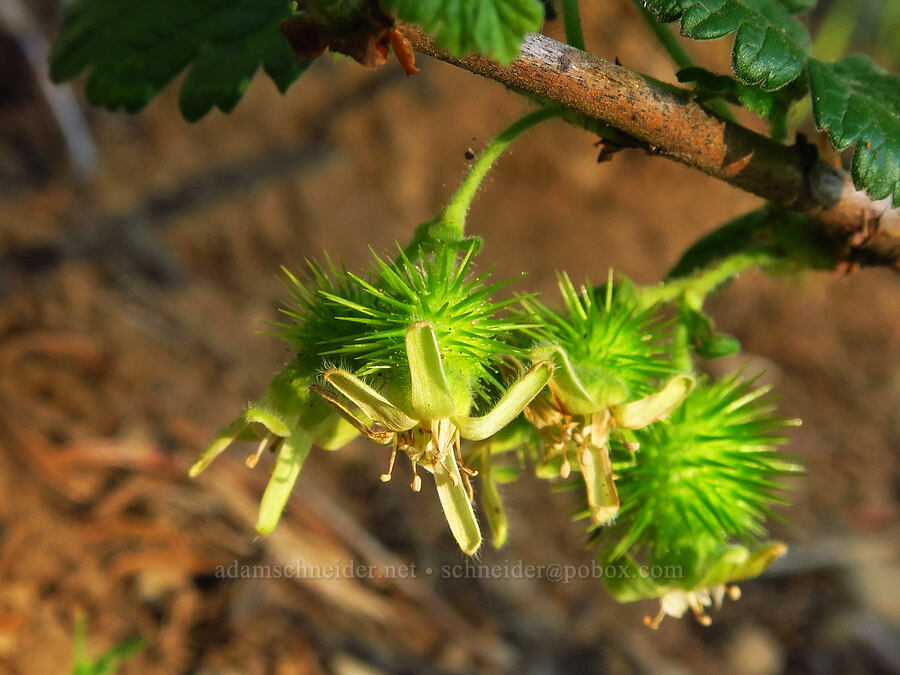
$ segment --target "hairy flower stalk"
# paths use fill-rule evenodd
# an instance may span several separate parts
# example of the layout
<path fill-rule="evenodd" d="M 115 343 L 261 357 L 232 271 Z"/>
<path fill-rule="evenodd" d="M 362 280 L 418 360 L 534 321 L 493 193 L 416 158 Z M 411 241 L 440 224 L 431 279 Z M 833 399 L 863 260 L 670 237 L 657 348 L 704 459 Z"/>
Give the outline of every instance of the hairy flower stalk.
<path fill-rule="evenodd" d="M 523 307 L 536 327 L 527 331 L 537 340 L 530 352 L 531 358 L 552 360 L 556 369 L 549 383 L 549 394 L 539 397 L 526 411 L 526 417 L 544 433 L 546 453 L 544 465 L 559 463 L 559 477 L 567 478 L 571 470 L 568 452 L 573 451 L 585 484 L 591 519 L 596 526 L 606 524 L 616 516 L 620 505 L 609 452 L 610 433 L 621 434 L 621 430 L 639 429 L 665 418 L 678 406 L 693 386 L 693 377 L 673 374 L 674 369 L 664 357 L 662 340 L 666 337 L 652 310 L 638 311 L 614 300 L 612 280 L 608 284 L 604 304 L 598 306 L 589 283 L 578 292 L 567 275 L 561 274 L 559 284 L 567 312 L 559 314 L 533 299 L 523 300 Z M 654 382 L 670 377 L 663 386 L 653 391 Z"/>

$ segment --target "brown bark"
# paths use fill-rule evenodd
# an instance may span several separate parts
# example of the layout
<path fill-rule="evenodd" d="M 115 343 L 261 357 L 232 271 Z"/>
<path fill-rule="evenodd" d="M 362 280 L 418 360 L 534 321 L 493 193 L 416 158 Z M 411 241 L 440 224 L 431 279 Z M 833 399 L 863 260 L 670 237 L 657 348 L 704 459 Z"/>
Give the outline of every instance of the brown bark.
<path fill-rule="evenodd" d="M 818 160 L 807 145 L 780 145 L 737 124 L 728 122 L 691 100 L 689 92 L 665 85 L 540 34 L 526 34 L 519 57 L 506 67 L 480 53 L 459 59 L 440 49 L 419 28 L 403 24 L 399 28 L 415 50 L 499 82 L 515 90 L 553 102 L 615 128 L 636 139 L 650 152 L 673 159 L 770 201 L 811 216 L 821 223 L 824 231 L 840 246 L 845 262 L 888 266 L 900 272 L 900 210 L 889 208 L 890 200 L 875 201 L 854 188 L 849 174 Z"/>

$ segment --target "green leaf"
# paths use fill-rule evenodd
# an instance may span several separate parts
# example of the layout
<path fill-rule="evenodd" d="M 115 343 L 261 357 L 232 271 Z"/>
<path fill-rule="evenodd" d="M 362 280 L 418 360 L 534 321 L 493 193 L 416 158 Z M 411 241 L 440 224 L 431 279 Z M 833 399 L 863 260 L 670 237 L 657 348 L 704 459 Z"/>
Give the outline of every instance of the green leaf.
<path fill-rule="evenodd" d="M 292 14 L 288 0 L 157 0 L 153 2 L 137 3 L 126 0 L 77 0 L 66 10 L 61 31 L 50 54 L 50 74 L 56 82 L 72 79 L 85 69 L 90 70 L 86 86 L 89 102 L 113 110 L 121 108 L 133 113 L 139 111 L 170 81 L 187 66 L 192 67 L 180 91 L 180 108 L 189 121 L 200 120 L 214 105 L 225 112 L 231 111 L 245 92 L 260 64 L 282 92 L 303 73 L 310 63 L 298 60 L 279 29 L 280 22 Z"/>
<path fill-rule="evenodd" d="M 543 5 L 537 0 L 445 0 L 383 0 L 385 8 L 394 11 L 400 19 L 418 24 L 427 32 L 433 34 L 438 44 L 458 57 L 477 51 L 493 56 L 503 63 L 509 63 L 516 57 L 525 33 L 539 30 L 544 17 Z"/>
<path fill-rule="evenodd" d="M 834 244 L 824 237 L 814 221 L 804 215 L 774 206 L 767 206 L 738 217 L 697 240 L 683 255 L 666 276 L 668 282 L 683 278 L 686 286 L 697 286 L 691 290 L 696 293 L 711 292 L 715 286 L 725 283 L 742 271 L 755 265 L 767 268 L 793 270 L 805 268 L 831 269 L 836 261 Z"/>
<path fill-rule="evenodd" d="M 698 355 L 705 359 L 715 359 L 740 353 L 740 343 L 735 337 L 715 330 L 713 320 L 702 311 L 693 308 L 683 301 L 678 301 L 678 319 L 686 328 L 690 345 Z"/>
<path fill-rule="evenodd" d="M 782 5 L 791 13 L 798 13 L 812 8 L 816 6 L 819 0 L 779 0 Z"/>
<path fill-rule="evenodd" d="M 874 199 L 885 199 L 893 195 L 894 204 L 900 203 L 900 77 L 885 71 L 864 56 L 854 55 L 837 62 L 826 63 L 813 59 L 809 61 L 809 75 L 815 119 L 818 127 L 827 131 L 835 148 L 841 150 L 856 142 L 852 163 L 852 175 L 856 186 L 867 191 Z"/>
<path fill-rule="evenodd" d="M 114 645 L 98 657 L 91 659 L 87 654 L 87 621 L 84 615 L 80 615 L 76 620 L 74 632 L 73 661 L 71 671 L 72 675 L 114 675 L 118 670 L 121 663 L 129 658 L 146 646 L 146 642 L 142 637 L 129 638 Z"/>
<path fill-rule="evenodd" d="M 791 16 L 791 12 L 805 8 L 810 3 L 799 0 L 643 0 L 645 6 L 653 12 L 660 21 L 667 22 L 681 18 L 681 33 L 687 37 L 700 40 L 717 39 L 736 31 L 732 62 L 734 73 L 740 81 L 750 84 L 758 84 L 765 90 L 776 90 L 795 80 L 801 73 L 808 57 L 810 41 L 807 30 Z"/>
<path fill-rule="evenodd" d="M 769 118 L 786 114 L 788 108 L 793 101 L 802 97 L 806 93 L 804 80 L 796 80 L 790 87 L 785 87 L 775 92 L 766 90 L 757 85 L 746 84 L 726 75 L 714 73 L 700 67 L 690 67 L 680 70 L 676 75 L 680 82 L 694 82 L 696 86 L 695 98 L 702 103 L 711 98 L 717 97 L 734 104 L 741 105 L 760 117 Z"/>

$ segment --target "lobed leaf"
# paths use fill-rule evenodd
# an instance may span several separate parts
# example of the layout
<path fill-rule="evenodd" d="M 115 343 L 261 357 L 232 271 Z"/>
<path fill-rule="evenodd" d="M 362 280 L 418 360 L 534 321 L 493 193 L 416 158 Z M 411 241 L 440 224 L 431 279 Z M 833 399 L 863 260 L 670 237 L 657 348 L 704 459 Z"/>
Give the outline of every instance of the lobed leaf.
<path fill-rule="evenodd" d="M 279 29 L 280 22 L 292 15 L 291 3 L 286 0 L 157 0 L 153 2 L 137 3 L 126 0 L 75 0 L 66 11 L 60 33 L 50 54 L 50 76 L 57 82 L 71 79 L 86 69 L 90 71 L 86 87 L 89 102 L 113 110 L 121 108 L 133 113 L 140 110 L 186 67 L 192 67 L 180 90 L 180 109 L 189 121 L 199 120 L 215 106 L 227 113 L 240 101 L 260 64 L 282 93 L 303 73 L 310 63 L 298 60 Z"/>
<path fill-rule="evenodd" d="M 688 67 L 675 73 L 679 82 L 694 82 L 695 88 L 694 99 L 703 104 L 709 98 L 719 98 L 733 104 L 741 105 L 757 115 L 771 120 L 785 116 L 789 107 L 794 101 L 804 96 L 806 92 L 806 78 L 795 80 L 791 85 L 775 91 L 768 91 L 757 85 L 746 84 L 726 75 L 717 74 L 700 67 Z"/>
<path fill-rule="evenodd" d="M 503 63 L 509 63 L 516 57 L 525 33 L 539 30 L 544 19 L 544 8 L 539 0 L 480 0 L 476 2 L 465 0 L 383 0 L 384 7 L 395 12 L 400 19 L 418 24 L 427 32 L 433 34 L 437 43 L 459 57 L 477 51 L 493 56 Z"/>
<path fill-rule="evenodd" d="M 852 176 L 856 186 L 867 191 L 876 200 L 892 197 L 895 204 L 900 202 L 900 76 L 889 73 L 863 55 L 854 55 L 837 62 L 825 63 L 811 58 L 808 68 L 816 126 L 828 132 L 831 142 L 838 151 L 856 142 L 852 163 Z"/>
<path fill-rule="evenodd" d="M 810 48 L 810 39 L 806 28 L 792 17 L 791 13 L 807 8 L 810 2 L 802 0 L 643 0 L 644 5 L 655 14 L 660 21 L 669 22 L 681 18 L 681 33 L 687 37 L 699 40 L 717 39 L 736 32 L 732 58 L 733 71 L 738 79 L 749 84 L 757 84 L 769 91 L 778 89 L 793 81 L 802 73 Z"/>

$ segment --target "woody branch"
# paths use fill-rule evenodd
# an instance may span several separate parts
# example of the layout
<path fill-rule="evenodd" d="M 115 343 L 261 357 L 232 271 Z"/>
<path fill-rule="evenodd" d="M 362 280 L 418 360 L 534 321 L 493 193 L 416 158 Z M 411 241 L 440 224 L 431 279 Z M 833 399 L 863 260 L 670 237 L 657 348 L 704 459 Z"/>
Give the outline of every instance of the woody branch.
<path fill-rule="evenodd" d="M 890 200 L 875 201 L 854 187 L 849 174 L 818 159 L 808 146 L 779 144 L 742 126 L 724 120 L 691 99 L 690 92 L 653 80 L 543 35 L 532 33 L 525 36 L 519 55 L 508 67 L 480 54 L 457 58 L 439 48 L 419 28 L 402 23 L 398 28 L 417 51 L 494 80 L 520 92 L 552 102 L 610 126 L 633 138 L 651 152 L 677 161 L 779 205 L 804 213 L 820 223 L 824 233 L 841 249 L 844 262 L 887 266 L 900 273 L 900 209 L 890 208 Z"/>

